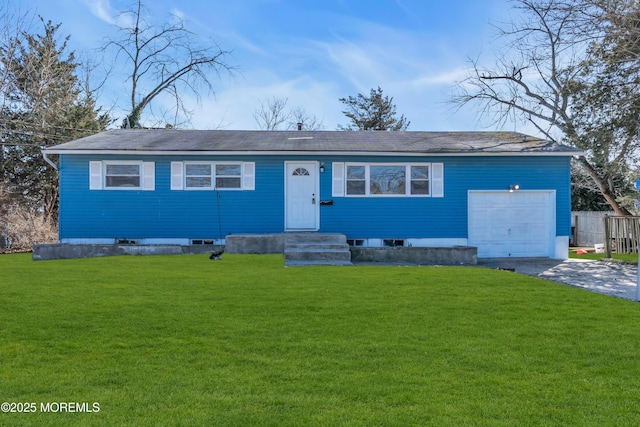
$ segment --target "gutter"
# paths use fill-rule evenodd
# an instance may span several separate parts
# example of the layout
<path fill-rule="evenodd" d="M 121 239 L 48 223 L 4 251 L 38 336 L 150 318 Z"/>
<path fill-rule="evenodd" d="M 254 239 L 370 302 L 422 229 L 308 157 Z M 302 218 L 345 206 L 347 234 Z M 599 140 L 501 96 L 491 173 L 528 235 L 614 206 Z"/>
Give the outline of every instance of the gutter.
<path fill-rule="evenodd" d="M 54 168 L 54 170 L 58 171 L 58 168 L 56 164 L 48 157 L 46 152 L 43 149 L 42 151 L 43 159 Z"/>
<path fill-rule="evenodd" d="M 242 150 L 233 151 L 181 150 L 172 151 L 144 150 L 76 149 L 57 149 L 53 147 L 46 150 L 51 154 L 95 155 L 154 156 L 189 156 L 193 155 L 204 156 L 271 156 L 275 155 L 282 156 L 377 156 L 412 157 L 439 157 L 448 156 L 452 157 L 473 156 L 479 157 L 496 156 L 561 156 L 565 157 L 584 156 L 584 152 L 579 150 L 565 151 L 527 151 L 515 152 L 501 151 L 497 152 L 481 151 L 455 152 L 407 152 L 395 151 L 391 152 L 365 151 L 292 151 L 288 150 L 278 151 L 264 151 Z"/>

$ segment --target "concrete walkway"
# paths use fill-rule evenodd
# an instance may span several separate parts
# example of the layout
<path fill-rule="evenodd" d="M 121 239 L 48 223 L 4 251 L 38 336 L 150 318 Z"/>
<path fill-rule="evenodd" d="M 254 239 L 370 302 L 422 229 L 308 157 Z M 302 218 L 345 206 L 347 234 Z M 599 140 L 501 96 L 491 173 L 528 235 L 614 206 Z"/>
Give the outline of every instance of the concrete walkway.
<path fill-rule="evenodd" d="M 636 300 L 637 265 L 611 262 L 575 259 L 555 260 L 546 258 L 526 259 L 511 259 L 480 259 L 477 264 L 482 267 L 508 269 L 523 274 L 577 287 L 608 295 L 631 300 Z"/>

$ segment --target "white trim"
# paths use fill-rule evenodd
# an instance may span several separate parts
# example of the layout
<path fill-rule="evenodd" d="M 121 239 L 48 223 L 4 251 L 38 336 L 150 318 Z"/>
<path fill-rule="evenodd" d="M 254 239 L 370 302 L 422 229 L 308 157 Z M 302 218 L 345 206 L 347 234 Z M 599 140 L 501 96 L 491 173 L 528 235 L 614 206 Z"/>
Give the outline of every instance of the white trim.
<path fill-rule="evenodd" d="M 468 238 L 408 238 L 404 240 L 407 247 L 444 247 L 467 246 L 468 244 Z"/>
<path fill-rule="evenodd" d="M 255 162 L 242 162 L 242 190 L 246 190 L 250 191 L 255 190 Z"/>
<path fill-rule="evenodd" d="M 320 188 L 319 165 L 319 161 L 300 160 L 302 161 L 284 161 L 284 168 L 284 225 L 286 231 L 315 231 L 319 230 L 320 220 Z M 287 201 L 288 191 L 288 164 L 299 165 L 304 167 L 308 167 L 314 171 L 315 187 L 315 225 L 309 228 L 299 229 L 301 228 L 292 228 L 288 227 L 287 213 L 288 209 Z"/>
<path fill-rule="evenodd" d="M 180 245 L 184 246 L 191 245 L 191 241 L 195 239 L 187 238 L 147 238 L 137 239 L 133 238 L 129 240 L 133 240 L 136 241 L 136 245 Z M 79 245 L 83 244 L 92 245 L 117 245 L 116 241 L 119 240 L 112 238 L 70 238 L 66 239 L 61 239 L 59 243 L 66 244 L 74 244 Z M 210 238 L 213 240 L 215 245 L 225 245 L 225 239 Z"/>
<path fill-rule="evenodd" d="M 149 245 L 190 245 L 190 239 L 186 238 L 144 238 L 142 239 L 136 239 L 138 244 Z"/>
<path fill-rule="evenodd" d="M 368 156 L 401 157 L 507 157 L 515 156 L 520 157 L 535 157 L 539 156 L 546 157 L 563 157 L 584 156 L 584 151 L 548 152 L 466 152 L 462 153 L 420 152 L 400 152 L 396 151 L 390 152 L 352 151 L 250 151 L 165 151 L 139 150 L 83 150 L 79 149 L 71 150 L 61 150 L 53 148 L 45 150 L 47 154 L 119 155 L 138 156 L 146 155 L 171 156 L 227 156 L 231 155 L 238 156 L 271 156 L 275 155 L 294 156 Z"/>
<path fill-rule="evenodd" d="M 431 172 L 430 180 L 431 190 L 431 197 L 438 198 L 444 197 L 444 163 L 432 163 L 430 172 Z"/>
<path fill-rule="evenodd" d="M 568 255 L 569 247 L 569 236 L 555 236 L 555 249 L 553 258 L 562 260 L 567 259 Z"/>
<path fill-rule="evenodd" d="M 170 190 L 183 190 L 184 186 L 183 180 L 184 170 L 184 162 L 171 162 L 171 175 Z"/>
<path fill-rule="evenodd" d="M 59 242 L 63 244 L 74 244 L 79 245 L 83 244 L 104 245 L 109 245 L 114 244 L 115 240 L 114 238 L 69 238 L 65 239 L 60 239 Z"/>
<path fill-rule="evenodd" d="M 143 190 L 148 191 L 155 191 L 155 162 L 143 162 L 143 169 L 141 179 L 141 186 Z"/>
<path fill-rule="evenodd" d="M 405 247 L 431 247 L 440 248 L 444 247 L 467 246 L 469 240 L 465 238 L 399 238 L 396 240 L 404 240 L 405 244 Z M 367 238 L 347 237 L 347 240 L 357 240 L 365 242 L 361 247 L 385 247 L 383 243 L 384 240 L 395 240 L 397 239 L 375 238 Z"/>
<path fill-rule="evenodd" d="M 89 161 L 89 190 L 103 190 L 103 165 L 102 161 Z"/>
<path fill-rule="evenodd" d="M 332 197 L 345 197 L 345 162 L 332 162 Z"/>

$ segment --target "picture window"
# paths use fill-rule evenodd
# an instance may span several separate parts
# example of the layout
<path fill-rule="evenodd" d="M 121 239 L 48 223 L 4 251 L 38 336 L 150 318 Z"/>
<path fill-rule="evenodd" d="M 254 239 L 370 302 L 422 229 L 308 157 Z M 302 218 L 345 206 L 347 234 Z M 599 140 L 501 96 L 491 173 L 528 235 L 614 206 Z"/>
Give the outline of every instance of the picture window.
<path fill-rule="evenodd" d="M 346 164 L 346 196 L 420 196 L 425 197 L 430 195 L 431 184 L 430 180 L 431 164 Z"/>

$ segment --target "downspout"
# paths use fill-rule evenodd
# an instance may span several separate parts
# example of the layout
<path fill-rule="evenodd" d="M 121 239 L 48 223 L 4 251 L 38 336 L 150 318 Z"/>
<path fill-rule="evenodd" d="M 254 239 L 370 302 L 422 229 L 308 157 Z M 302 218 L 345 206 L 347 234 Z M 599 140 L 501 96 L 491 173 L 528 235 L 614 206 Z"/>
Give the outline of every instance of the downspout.
<path fill-rule="evenodd" d="M 45 161 L 54 168 L 54 169 L 57 173 L 59 170 L 57 165 L 48 157 L 46 152 L 42 149 L 41 152 Z M 58 244 L 60 241 L 60 231 L 59 233 L 60 227 L 60 223 L 59 214 L 56 223 L 57 221 L 58 230 L 57 235 L 58 233 Z M 59 199 L 58 202 L 59 204 Z"/>
<path fill-rule="evenodd" d="M 58 167 L 57 166 L 47 155 L 45 151 L 42 151 L 43 159 L 54 168 L 54 170 L 58 171 Z"/>

